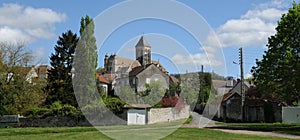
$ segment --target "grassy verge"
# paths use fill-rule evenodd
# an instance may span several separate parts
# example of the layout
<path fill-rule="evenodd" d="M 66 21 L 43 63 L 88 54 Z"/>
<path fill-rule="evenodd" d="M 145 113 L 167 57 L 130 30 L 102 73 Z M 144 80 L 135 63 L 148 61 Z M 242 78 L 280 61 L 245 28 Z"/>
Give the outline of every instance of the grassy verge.
<path fill-rule="evenodd" d="M 0 139 L 3 140 L 9 139 L 20 140 L 26 139 L 37 140 L 43 139 L 48 140 L 54 140 L 61 139 L 65 140 L 82 139 L 95 139 L 108 140 L 112 139 L 105 135 L 107 132 L 100 133 L 98 130 L 93 127 L 57 127 L 55 128 L 6 128 L 0 129 Z M 226 140 L 230 140 L 235 139 L 235 140 L 242 139 L 255 139 L 278 140 L 283 138 L 262 136 L 258 136 L 237 134 L 232 134 L 214 130 L 193 128 L 179 128 L 168 136 L 163 138 L 163 140 L 186 140 L 184 139 L 193 140 L 204 139 L 209 140 L 222 139 Z M 139 128 L 141 126 L 131 126 L 130 129 L 126 128 L 126 133 L 122 136 L 116 139 L 130 139 L 130 140 L 134 139 L 139 135 L 143 135 L 143 140 L 149 139 L 162 139 L 157 137 L 156 137 L 158 133 L 164 133 L 164 130 L 160 129 L 155 129 L 154 130 L 154 125 L 149 128 L 153 128 L 145 134 L 139 133 L 138 129 L 137 130 L 134 128 Z M 116 130 L 121 130 L 122 126 L 118 126 Z"/>
<path fill-rule="evenodd" d="M 300 135 L 300 124 L 282 123 L 216 123 L 219 125 L 229 126 L 238 127 L 243 127 L 243 129 L 251 130 L 256 131 L 276 132 L 290 134 L 296 135 Z"/>

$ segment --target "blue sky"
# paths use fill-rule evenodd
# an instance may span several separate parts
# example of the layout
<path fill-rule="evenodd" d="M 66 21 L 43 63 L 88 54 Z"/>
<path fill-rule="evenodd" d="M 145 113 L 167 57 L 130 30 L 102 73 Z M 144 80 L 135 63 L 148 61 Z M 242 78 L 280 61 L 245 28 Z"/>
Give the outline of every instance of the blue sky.
<path fill-rule="evenodd" d="M 141 35 L 144 35 L 153 48 L 153 60 L 160 61 L 170 73 L 174 73 L 199 70 L 200 65 L 203 64 L 206 71 L 214 71 L 223 75 L 238 77 L 240 72 L 239 67 L 231 62 L 238 61 L 238 47 L 244 47 L 245 76 L 249 76 L 251 67 L 255 64 L 255 59 L 261 59 L 263 53 L 266 49 L 267 38 L 275 33 L 275 29 L 277 22 L 280 18 L 282 13 L 286 13 L 288 9 L 292 4 L 292 0 L 234 0 L 222 1 L 212 0 L 208 1 L 188 0 L 179 0 L 176 4 L 181 4 L 187 10 L 167 4 L 173 2 L 168 1 L 153 3 L 153 14 L 160 8 L 166 10 L 160 11 L 162 15 L 166 13 L 172 18 L 180 20 L 186 23 L 187 28 L 182 27 L 178 23 L 173 23 L 164 19 L 152 18 L 145 18 L 134 20 L 130 22 L 122 24 L 109 35 L 102 44 L 98 42 L 99 52 L 99 66 L 102 66 L 103 57 L 106 53 L 111 54 L 116 53 L 121 56 L 134 58 L 134 46 Z M 140 13 L 144 12 L 141 10 L 151 7 L 146 1 L 138 1 L 137 4 L 128 4 L 130 7 L 126 10 L 111 7 L 116 4 L 119 6 L 125 3 L 118 4 L 123 1 L 102 0 L 93 2 L 85 2 L 77 0 L 73 1 L 69 0 L 61 1 L 56 0 L 48 1 L 31 0 L 19 1 L 1 0 L 0 11 L 0 41 L 9 41 L 22 40 L 27 42 L 28 48 L 35 54 L 36 58 L 34 64 L 49 64 L 49 56 L 53 52 L 58 36 L 69 29 L 78 34 L 81 17 L 87 15 L 95 19 L 96 31 L 96 38 L 102 35 L 102 29 L 110 26 L 109 21 L 113 21 L 131 16 L 131 12 Z M 112 13 L 108 20 L 103 19 L 100 14 L 115 8 L 116 13 Z M 205 21 L 205 25 L 196 25 L 197 19 L 201 21 Z M 197 18 L 191 17 L 194 11 L 198 14 Z M 201 35 L 195 34 L 202 31 L 204 36 L 201 40 Z M 207 27 L 211 27 L 208 32 L 206 32 Z M 192 26 L 196 28 L 188 28 Z"/>

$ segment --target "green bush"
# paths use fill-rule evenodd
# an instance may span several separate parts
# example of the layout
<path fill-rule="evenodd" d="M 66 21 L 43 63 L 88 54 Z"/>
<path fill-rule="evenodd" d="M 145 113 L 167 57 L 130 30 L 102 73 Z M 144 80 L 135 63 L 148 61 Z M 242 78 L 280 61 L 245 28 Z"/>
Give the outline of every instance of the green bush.
<path fill-rule="evenodd" d="M 75 117 L 79 115 L 81 115 L 81 111 L 76 109 L 75 107 L 71 105 L 66 104 L 62 106 L 61 111 L 62 114 L 60 115 L 65 116 L 71 116 Z"/>
<path fill-rule="evenodd" d="M 185 121 L 184 124 L 189 124 L 193 119 L 194 118 L 190 115 Z"/>
<path fill-rule="evenodd" d="M 125 105 L 125 101 L 124 103 L 121 99 L 114 97 L 103 97 L 103 101 L 105 105 L 108 109 L 114 113 L 122 113 L 123 111 L 123 106 Z"/>
<path fill-rule="evenodd" d="M 77 118 L 82 117 L 82 115 L 81 111 L 75 108 L 74 106 L 66 104 L 65 105 L 61 105 L 61 103 L 57 101 L 58 102 L 54 102 L 50 107 L 51 108 L 38 108 L 40 107 L 31 108 L 27 110 L 22 114 L 27 117 L 40 118 L 44 118 L 48 116 L 62 116 L 79 117 Z"/>
<path fill-rule="evenodd" d="M 24 112 L 23 113 L 24 116 L 32 118 L 42 118 L 50 114 L 51 113 L 50 109 L 46 108 L 33 107 L 35 108 L 31 108 L 27 110 Z"/>
<path fill-rule="evenodd" d="M 51 112 L 50 116 L 62 116 L 63 114 L 61 110 L 62 108 L 61 102 L 60 101 L 56 101 L 52 103 L 50 107 Z"/>

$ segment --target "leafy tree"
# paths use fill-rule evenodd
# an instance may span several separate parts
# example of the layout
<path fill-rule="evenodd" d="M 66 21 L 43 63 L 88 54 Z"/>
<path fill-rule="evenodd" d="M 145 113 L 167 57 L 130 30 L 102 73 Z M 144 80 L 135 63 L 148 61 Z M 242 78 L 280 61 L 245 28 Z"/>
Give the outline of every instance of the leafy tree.
<path fill-rule="evenodd" d="M 181 86 L 181 92 L 180 96 L 187 104 L 191 105 L 196 103 L 198 98 L 199 90 L 200 89 L 194 88 L 198 86 L 193 86 L 193 83 L 192 83 L 186 79 L 184 79 L 183 81 L 182 79 Z"/>
<path fill-rule="evenodd" d="M 210 73 L 205 73 L 199 72 L 199 79 L 200 83 L 199 88 L 200 90 L 199 91 L 198 102 L 201 103 L 206 103 L 209 98 L 211 91 L 212 87 L 213 89 L 212 82 L 212 77 Z"/>
<path fill-rule="evenodd" d="M 166 96 L 175 96 L 176 94 L 179 95 L 181 91 L 181 86 L 180 88 L 181 83 L 180 80 L 176 83 L 170 83 L 169 87 L 169 91 L 167 92 Z"/>
<path fill-rule="evenodd" d="M 159 81 L 151 80 L 149 84 L 145 84 L 146 88 L 145 94 L 140 96 L 139 99 L 140 102 L 144 104 L 148 104 L 152 106 L 154 106 L 154 105 L 159 103 L 162 99 L 164 96 L 166 92 L 166 89 L 163 87 L 161 82 Z"/>
<path fill-rule="evenodd" d="M 287 14 L 283 14 L 280 20 L 276 29 L 277 33 L 269 38 L 267 45 L 268 49 L 263 56 L 262 60 L 256 62 L 256 66 L 252 67 L 252 72 L 254 77 L 254 81 L 260 91 L 266 93 L 272 93 L 276 95 L 289 104 L 294 100 L 300 99 L 300 36 L 300 5 L 294 2 L 292 7 L 289 10 Z"/>
<path fill-rule="evenodd" d="M 106 107 L 107 108 L 111 111 L 116 114 L 117 113 L 123 113 L 123 107 L 125 104 L 126 103 L 119 98 L 115 97 L 103 97 L 102 99 Z"/>
<path fill-rule="evenodd" d="M 184 74 L 180 75 L 181 87 L 181 91 L 180 96 L 185 102 L 186 103 L 190 105 L 194 105 L 198 100 L 200 88 L 200 82 L 199 73 L 186 73 L 188 74 Z"/>
<path fill-rule="evenodd" d="M 84 19 L 82 16 L 81 22 L 80 33 L 80 38 L 77 45 L 74 60 L 74 64 L 75 72 L 74 79 L 73 83 L 76 90 L 76 95 L 78 92 L 78 100 L 80 103 L 80 105 L 86 105 L 93 101 L 97 99 L 96 75 L 97 59 L 97 52 L 96 39 L 94 35 L 94 24 L 93 19 L 88 16 L 87 15 Z"/>
<path fill-rule="evenodd" d="M 133 89 L 129 86 L 120 86 L 120 93 L 119 98 L 123 101 L 128 104 L 137 104 L 138 102 L 137 95 L 134 90 L 135 89 Z"/>
<path fill-rule="evenodd" d="M 27 74 L 30 70 L 35 67 L 28 67 L 26 66 L 33 58 L 31 53 L 25 49 L 25 44 L 21 42 L 15 43 L 1 42 L 0 45 L 0 114 L 20 114 L 27 109 L 32 107 L 36 107 L 40 105 L 43 98 L 44 98 L 44 94 L 42 90 L 44 87 L 43 81 L 41 81 L 38 79 L 28 79 Z"/>
<path fill-rule="evenodd" d="M 72 83 L 72 76 L 71 69 L 72 71 L 73 58 L 78 40 L 78 39 L 77 35 L 73 33 L 70 30 L 65 33 L 64 33 L 60 36 L 54 49 L 55 49 L 55 53 L 52 53 L 50 57 L 50 62 L 52 69 L 48 70 L 48 74 L 46 91 L 48 95 L 46 100 L 46 104 L 50 105 L 56 101 L 60 101 L 63 104 L 69 104 L 75 107 L 78 107 L 77 102 L 74 93 Z"/>

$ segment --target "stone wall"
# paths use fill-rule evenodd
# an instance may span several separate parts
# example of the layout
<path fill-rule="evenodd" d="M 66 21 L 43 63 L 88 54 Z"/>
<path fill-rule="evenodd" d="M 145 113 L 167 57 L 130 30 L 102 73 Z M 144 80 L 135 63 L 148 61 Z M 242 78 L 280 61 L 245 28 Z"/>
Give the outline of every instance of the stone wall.
<path fill-rule="evenodd" d="M 162 122 L 174 121 L 175 120 L 188 118 L 190 114 L 190 107 L 191 106 L 187 105 L 180 110 L 174 107 L 164 108 L 153 108 L 148 111 L 148 124 L 150 124 Z"/>

